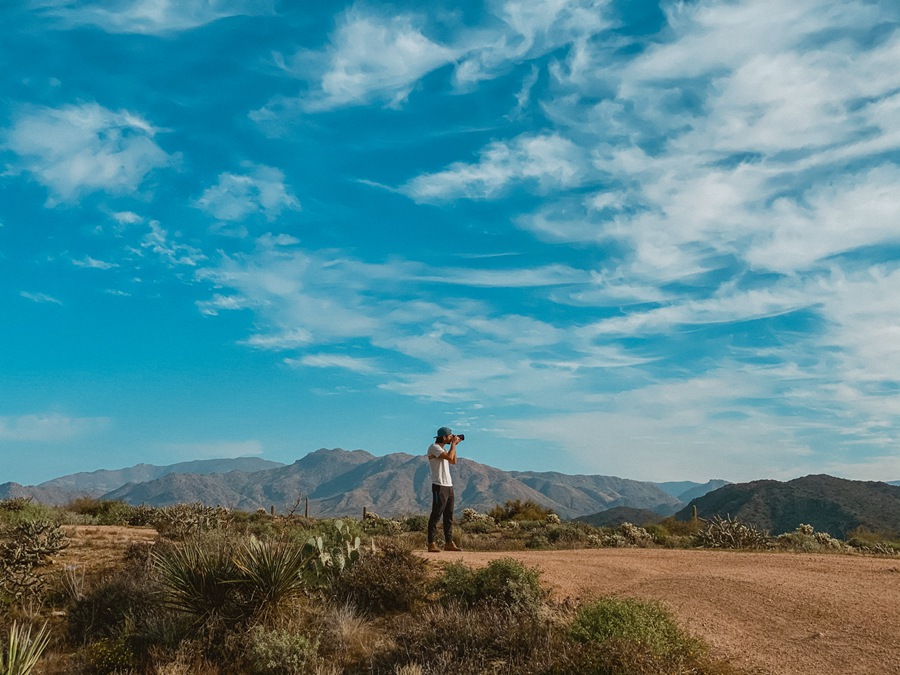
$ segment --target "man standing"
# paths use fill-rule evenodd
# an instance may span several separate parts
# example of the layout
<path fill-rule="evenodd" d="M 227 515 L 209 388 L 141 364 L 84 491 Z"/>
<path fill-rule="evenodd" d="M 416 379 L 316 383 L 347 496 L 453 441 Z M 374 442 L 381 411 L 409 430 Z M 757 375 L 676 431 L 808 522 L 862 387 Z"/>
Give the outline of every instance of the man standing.
<path fill-rule="evenodd" d="M 437 432 L 434 443 L 428 448 L 427 455 L 430 466 L 432 478 L 432 509 L 428 524 L 427 540 L 429 552 L 437 552 L 441 550 L 434 541 L 436 536 L 438 520 L 443 516 L 443 524 L 445 551 L 462 551 L 452 540 L 452 522 L 454 506 L 454 495 L 449 466 L 457 463 L 456 445 L 463 437 L 453 435 L 451 428 L 441 427 Z M 444 448 L 449 444 L 449 451 Z"/>

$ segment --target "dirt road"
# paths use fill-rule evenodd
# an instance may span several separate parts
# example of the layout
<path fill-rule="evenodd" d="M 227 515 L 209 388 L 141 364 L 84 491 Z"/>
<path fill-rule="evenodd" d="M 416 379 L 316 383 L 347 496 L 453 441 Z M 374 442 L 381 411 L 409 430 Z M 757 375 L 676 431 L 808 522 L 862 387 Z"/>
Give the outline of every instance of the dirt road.
<path fill-rule="evenodd" d="M 431 561 L 461 560 L 469 566 L 480 566 L 497 557 L 512 556 L 542 571 L 542 581 L 559 599 L 570 598 L 580 600 L 606 595 L 659 600 L 675 613 L 682 625 L 736 665 L 759 672 L 783 675 L 900 674 L 900 560 L 861 556 L 642 549 L 591 549 L 568 551 L 535 551 L 495 553 L 476 552 L 429 554 Z"/>

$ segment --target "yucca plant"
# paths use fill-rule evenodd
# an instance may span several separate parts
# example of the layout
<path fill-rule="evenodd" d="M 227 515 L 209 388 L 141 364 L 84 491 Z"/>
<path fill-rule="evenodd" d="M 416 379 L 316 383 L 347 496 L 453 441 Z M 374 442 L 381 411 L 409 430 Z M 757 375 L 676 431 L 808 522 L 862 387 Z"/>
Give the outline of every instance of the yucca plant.
<path fill-rule="evenodd" d="M 254 613 L 266 613 L 272 611 L 284 601 L 301 593 L 304 587 L 303 571 L 313 556 L 296 545 L 268 540 L 263 541 L 251 536 L 249 541 L 239 552 L 234 561 L 240 576 L 239 581 L 243 587 L 250 610 Z"/>
<path fill-rule="evenodd" d="M 6 650 L 0 650 L 0 675 L 29 675 L 32 671 L 49 643 L 49 631 L 46 622 L 32 637 L 32 627 L 19 624 L 14 621 L 10 629 Z"/>
<path fill-rule="evenodd" d="M 180 546 L 163 552 L 155 552 L 151 554 L 154 567 L 158 574 L 165 597 L 164 603 L 170 608 L 193 616 L 196 624 L 201 625 L 214 618 L 233 619 L 234 609 L 235 582 L 238 576 L 238 570 L 230 552 L 221 543 L 205 544 L 197 539 L 191 539 Z"/>

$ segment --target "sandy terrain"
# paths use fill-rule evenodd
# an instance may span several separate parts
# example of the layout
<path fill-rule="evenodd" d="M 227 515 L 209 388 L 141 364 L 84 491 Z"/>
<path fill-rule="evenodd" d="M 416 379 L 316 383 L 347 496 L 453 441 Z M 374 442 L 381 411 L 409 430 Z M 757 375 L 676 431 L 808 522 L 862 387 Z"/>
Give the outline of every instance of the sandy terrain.
<path fill-rule="evenodd" d="M 642 549 L 590 549 L 569 551 L 481 552 L 426 554 L 432 562 L 459 560 L 470 566 L 480 566 L 497 557 L 512 556 L 542 571 L 542 581 L 558 598 L 582 600 L 605 595 L 659 600 L 672 610 L 686 629 L 705 640 L 717 653 L 730 659 L 734 665 L 761 673 L 815 675 L 900 673 L 900 559 L 838 555 Z"/>

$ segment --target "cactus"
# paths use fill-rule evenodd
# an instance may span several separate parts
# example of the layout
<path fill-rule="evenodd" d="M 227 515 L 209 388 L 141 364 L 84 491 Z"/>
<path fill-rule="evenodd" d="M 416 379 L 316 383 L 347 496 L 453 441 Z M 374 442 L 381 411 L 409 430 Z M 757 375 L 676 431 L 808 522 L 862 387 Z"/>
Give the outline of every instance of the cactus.
<path fill-rule="evenodd" d="M 315 576 L 321 580 L 340 575 L 344 570 L 358 561 L 360 556 L 360 538 L 351 534 L 349 526 L 340 520 L 334 522 L 335 529 L 327 539 L 321 535 L 309 538 L 303 549 L 304 557 L 310 557 Z"/>

